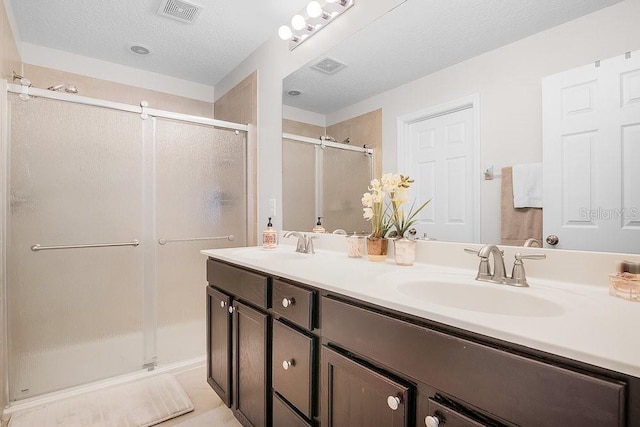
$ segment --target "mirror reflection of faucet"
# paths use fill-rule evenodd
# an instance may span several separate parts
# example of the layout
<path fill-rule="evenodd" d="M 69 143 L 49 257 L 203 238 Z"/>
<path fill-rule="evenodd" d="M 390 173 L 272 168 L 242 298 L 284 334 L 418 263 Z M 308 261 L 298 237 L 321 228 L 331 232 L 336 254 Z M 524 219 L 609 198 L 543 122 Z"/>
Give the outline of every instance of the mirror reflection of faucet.
<path fill-rule="evenodd" d="M 469 253 L 474 253 L 481 258 L 476 279 L 476 280 L 519 287 L 528 287 L 524 266 L 523 259 L 532 259 L 537 260 L 546 258 L 546 254 L 530 254 L 526 255 L 516 252 L 511 277 L 507 276 L 504 261 L 504 252 L 493 244 L 487 244 L 478 250 L 466 248 L 465 251 Z M 493 269 L 489 261 L 489 257 L 493 258 Z"/>

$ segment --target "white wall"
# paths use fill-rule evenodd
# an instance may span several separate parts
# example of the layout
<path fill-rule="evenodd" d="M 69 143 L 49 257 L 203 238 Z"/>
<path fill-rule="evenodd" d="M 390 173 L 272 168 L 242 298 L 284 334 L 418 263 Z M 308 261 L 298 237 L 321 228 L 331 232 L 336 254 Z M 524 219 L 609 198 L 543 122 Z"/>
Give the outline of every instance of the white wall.
<path fill-rule="evenodd" d="M 23 42 L 19 45 L 23 63 L 50 68 L 132 86 L 185 97 L 207 102 L 213 102 L 214 94 L 214 87 L 135 68 L 45 47 Z"/>
<path fill-rule="evenodd" d="M 406 114 L 479 93 L 481 109 L 481 164 L 483 168 L 494 164 L 497 173 L 504 166 L 542 160 L 541 87 L 542 77 L 589 63 L 640 49 L 640 0 L 627 0 L 615 5 L 471 59 L 346 108 L 326 117 L 329 125 L 381 107 L 383 112 L 383 170 L 394 172 L 397 168 L 397 118 Z M 500 180 L 486 181 L 482 180 L 481 187 L 482 242 L 496 242 L 500 241 Z"/>
<path fill-rule="evenodd" d="M 218 99 L 256 69 L 258 73 L 258 219 L 260 225 L 269 215 L 269 199 L 277 199 L 277 214 L 273 222 L 279 230 L 282 226 L 282 185 L 282 79 L 292 72 L 404 1 L 405 0 L 385 0 L 367 1 L 358 1 L 338 19 L 291 52 L 288 48 L 288 42 L 279 39 L 274 28 L 274 36 L 251 55 L 231 73 L 215 86 L 215 95 Z"/>

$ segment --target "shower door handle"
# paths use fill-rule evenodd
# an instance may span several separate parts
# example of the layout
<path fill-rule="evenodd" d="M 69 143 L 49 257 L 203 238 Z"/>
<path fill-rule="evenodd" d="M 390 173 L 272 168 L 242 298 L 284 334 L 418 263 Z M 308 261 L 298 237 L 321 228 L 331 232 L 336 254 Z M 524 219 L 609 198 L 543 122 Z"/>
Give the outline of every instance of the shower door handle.
<path fill-rule="evenodd" d="M 89 248 L 108 247 L 131 246 L 139 246 L 140 242 L 137 240 L 133 240 L 128 242 L 98 243 L 88 244 L 64 245 L 50 246 L 44 246 L 37 244 L 31 246 L 31 250 L 35 252 L 45 250 L 70 249 Z"/>

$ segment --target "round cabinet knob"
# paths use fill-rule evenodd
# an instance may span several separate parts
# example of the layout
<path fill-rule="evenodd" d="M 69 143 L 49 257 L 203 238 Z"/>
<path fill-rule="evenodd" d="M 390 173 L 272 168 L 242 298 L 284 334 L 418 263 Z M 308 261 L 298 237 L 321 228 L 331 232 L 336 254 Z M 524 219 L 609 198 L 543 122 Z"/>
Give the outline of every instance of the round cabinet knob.
<path fill-rule="evenodd" d="M 293 359 L 289 360 L 286 360 L 282 362 L 282 366 L 284 370 L 288 370 L 290 367 L 294 366 L 295 363 Z"/>
<path fill-rule="evenodd" d="M 394 410 L 394 411 L 398 409 L 401 403 L 401 399 L 399 397 L 395 396 L 388 396 L 387 399 L 387 403 L 390 409 Z"/>
<path fill-rule="evenodd" d="M 220 307 L 223 308 L 226 306 L 226 302 L 224 301 L 220 301 Z"/>
<path fill-rule="evenodd" d="M 235 312 L 235 307 L 231 306 L 228 307 L 228 312 L 231 314 L 233 314 L 234 310 Z"/>
<path fill-rule="evenodd" d="M 554 246 L 558 244 L 559 243 L 559 239 L 558 236 L 554 235 L 550 235 L 546 237 L 546 241 L 549 245 Z"/>
<path fill-rule="evenodd" d="M 293 298 L 283 298 L 282 302 L 282 306 L 285 308 L 286 308 L 295 304 L 295 299 Z"/>
<path fill-rule="evenodd" d="M 426 427 L 438 427 L 440 423 L 440 421 L 438 417 L 436 416 L 427 416 L 425 419 L 425 423 Z"/>

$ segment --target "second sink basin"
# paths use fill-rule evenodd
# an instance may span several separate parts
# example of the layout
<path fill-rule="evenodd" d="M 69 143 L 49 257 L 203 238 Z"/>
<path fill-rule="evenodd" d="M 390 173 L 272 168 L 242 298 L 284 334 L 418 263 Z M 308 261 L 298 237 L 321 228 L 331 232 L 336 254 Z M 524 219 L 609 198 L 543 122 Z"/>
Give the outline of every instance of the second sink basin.
<path fill-rule="evenodd" d="M 508 289 L 495 287 L 495 285 L 489 285 L 485 286 L 481 283 L 471 285 L 446 281 L 413 281 L 400 284 L 397 289 L 400 293 L 425 302 L 470 311 L 513 316 L 542 317 L 560 316 L 564 311 L 562 306 L 554 302 L 531 294 L 531 289 L 527 288 Z"/>

